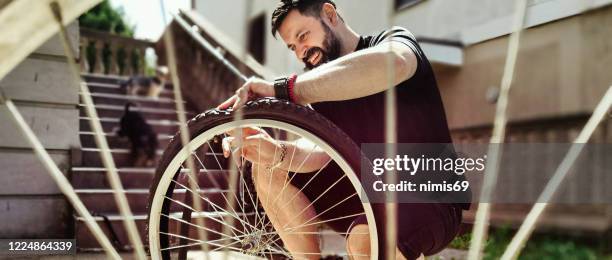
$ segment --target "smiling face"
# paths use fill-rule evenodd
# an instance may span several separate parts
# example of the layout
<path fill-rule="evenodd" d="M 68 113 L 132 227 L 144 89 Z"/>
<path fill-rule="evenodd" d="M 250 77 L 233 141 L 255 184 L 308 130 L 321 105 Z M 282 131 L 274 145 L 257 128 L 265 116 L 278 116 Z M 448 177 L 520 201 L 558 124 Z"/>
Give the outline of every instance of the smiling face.
<path fill-rule="evenodd" d="M 315 17 L 301 14 L 298 10 L 291 10 L 279 28 L 278 32 L 280 36 L 287 45 L 288 48 L 295 53 L 296 57 L 304 62 L 307 70 L 315 68 L 325 63 L 339 58 L 341 53 L 341 42 L 333 31 L 323 18 Z"/>

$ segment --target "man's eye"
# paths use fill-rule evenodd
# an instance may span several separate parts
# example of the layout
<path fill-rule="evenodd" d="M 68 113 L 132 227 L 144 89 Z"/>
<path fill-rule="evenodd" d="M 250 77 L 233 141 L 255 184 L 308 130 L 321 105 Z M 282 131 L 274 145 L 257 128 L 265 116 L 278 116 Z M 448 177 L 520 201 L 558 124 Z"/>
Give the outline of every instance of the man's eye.
<path fill-rule="evenodd" d="M 309 32 L 304 32 L 306 33 L 301 34 L 299 38 L 300 42 L 301 41 L 305 40 L 306 36 Z"/>

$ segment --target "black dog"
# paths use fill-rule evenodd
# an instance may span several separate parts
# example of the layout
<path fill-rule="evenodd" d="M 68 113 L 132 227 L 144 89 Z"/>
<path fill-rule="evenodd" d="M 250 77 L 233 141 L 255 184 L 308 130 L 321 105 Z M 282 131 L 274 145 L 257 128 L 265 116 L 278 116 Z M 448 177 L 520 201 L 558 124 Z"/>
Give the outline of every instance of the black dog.
<path fill-rule="evenodd" d="M 157 135 L 149 124 L 145 120 L 141 113 L 134 111 L 130 111 L 130 106 L 134 106 L 134 104 L 130 102 L 125 105 L 124 115 L 122 117 L 120 121 L 120 128 L 117 133 L 119 136 L 128 138 L 131 144 L 131 158 L 132 162 L 135 167 L 149 167 L 154 165 L 156 152 L 158 144 L 157 139 Z"/>

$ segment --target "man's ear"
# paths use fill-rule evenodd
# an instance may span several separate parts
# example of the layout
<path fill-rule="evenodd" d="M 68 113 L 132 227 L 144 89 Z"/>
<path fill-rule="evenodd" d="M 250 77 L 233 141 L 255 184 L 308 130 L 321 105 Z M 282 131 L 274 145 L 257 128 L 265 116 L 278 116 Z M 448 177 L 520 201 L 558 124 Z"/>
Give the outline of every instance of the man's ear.
<path fill-rule="evenodd" d="M 324 3 L 322 7 L 322 17 L 324 17 L 330 24 L 334 26 L 337 25 L 338 21 L 338 17 L 336 9 L 332 4 L 328 3 Z"/>

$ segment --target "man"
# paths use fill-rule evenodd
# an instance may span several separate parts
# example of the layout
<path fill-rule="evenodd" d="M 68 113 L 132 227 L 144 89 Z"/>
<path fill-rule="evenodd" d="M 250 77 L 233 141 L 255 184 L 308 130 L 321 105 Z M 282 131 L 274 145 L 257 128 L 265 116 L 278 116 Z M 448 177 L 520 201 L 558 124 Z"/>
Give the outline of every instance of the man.
<path fill-rule="evenodd" d="M 412 34 L 402 27 L 394 27 L 375 36 L 362 37 L 353 31 L 337 12 L 335 3 L 331 0 L 284 0 L 279 4 L 272 17 L 272 34 L 278 34 L 298 59 L 303 61 L 309 71 L 301 75 L 288 77 L 272 82 L 253 77 L 237 91 L 235 95 L 223 103 L 218 108 L 241 108 L 247 101 L 260 97 L 275 97 L 287 99 L 302 105 L 309 104 L 343 130 L 359 145 L 363 143 L 384 143 L 385 91 L 394 87 L 397 95 L 397 140 L 401 143 L 451 143 L 444 110 L 432 69 L 426 57 Z M 454 238 L 458 231 L 462 216 L 462 209 L 469 208 L 464 204 L 422 203 L 418 204 L 398 204 L 398 240 L 396 253 L 397 259 L 414 259 L 439 252 Z M 310 152 L 306 148 L 275 141 L 263 131 L 256 129 L 248 129 L 243 132 L 245 138 L 241 142 L 243 156 L 254 164 L 276 169 L 271 176 L 272 186 L 259 178 L 258 167 L 254 166 L 254 179 L 260 199 L 279 192 L 287 174 L 296 170 L 276 154 L 276 150 L 299 157 Z M 299 192 L 299 184 L 291 183 L 290 191 L 299 198 L 291 202 L 290 209 L 281 208 L 277 205 L 263 205 L 267 212 L 272 208 L 281 212 L 271 220 L 275 227 L 292 226 L 317 214 L 316 206 L 296 220 L 292 214 L 307 206 L 313 197 Z M 368 258 L 370 247 L 368 236 L 358 235 L 368 233 L 367 221 L 357 217 L 349 226 L 347 240 L 347 252 L 355 258 Z M 279 233 L 289 252 L 319 252 L 316 237 L 306 235 L 298 237 Z M 309 158 L 301 172 L 311 172 L 325 167 L 325 175 L 332 175 L 332 166 L 326 166 L 327 157 L 323 151 Z M 385 220 L 379 215 L 376 222 Z M 294 257 L 305 258 L 297 253 Z M 299 231 L 313 231 L 306 228 Z M 224 152 L 229 155 L 230 148 Z M 387 66 L 391 61 L 394 66 Z"/>

